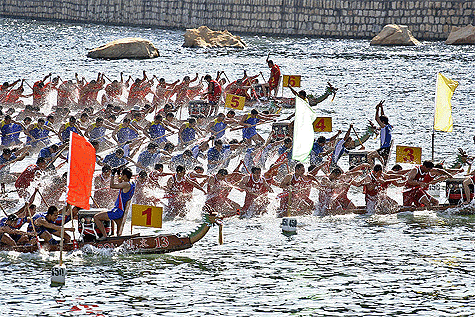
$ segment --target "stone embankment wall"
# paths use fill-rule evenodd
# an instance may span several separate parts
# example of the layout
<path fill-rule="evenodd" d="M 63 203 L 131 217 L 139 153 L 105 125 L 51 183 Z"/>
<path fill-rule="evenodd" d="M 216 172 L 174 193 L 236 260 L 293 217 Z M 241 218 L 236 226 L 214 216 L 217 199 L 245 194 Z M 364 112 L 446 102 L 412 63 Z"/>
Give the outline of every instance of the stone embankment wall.
<path fill-rule="evenodd" d="M 428 0 L 410 1 L 402 0 L 398 1 L 382 0 L 377 1 L 359 0 L 342 1 L 338 0 L 0 0 L 0 16 L 13 17 L 108 24 L 146 26 L 170 28 L 194 28 L 204 25 L 217 30 L 227 29 L 231 32 L 279 35 L 350 38 L 372 38 L 387 24 L 406 24 L 416 38 L 430 40 L 446 40 L 452 26 L 464 26 L 468 24 L 475 24 L 475 1 L 432 1 Z"/>

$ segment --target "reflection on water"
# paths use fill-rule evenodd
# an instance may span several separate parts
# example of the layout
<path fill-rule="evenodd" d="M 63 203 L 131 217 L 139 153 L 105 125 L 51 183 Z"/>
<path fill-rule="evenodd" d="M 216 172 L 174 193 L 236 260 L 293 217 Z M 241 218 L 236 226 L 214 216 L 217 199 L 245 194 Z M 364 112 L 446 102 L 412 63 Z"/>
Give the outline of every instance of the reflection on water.
<path fill-rule="evenodd" d="M 191 249 L 166 255 L 138 255 L 109 250 L 85 249 L 66 255 L 67 285 L 59 289 L 50 287 L 50 270 L 59 258 L 58 254 L 36 254 L 0 253 L 1 273 L 0 316 L 67 316 L 88 315 L 86 305 L 93 314 L 102 313 L 106 316 L 202 316 L 206 315 L 247 316 L 263 315 L 270 316 L 294 315 L 299 316 L 472 315 L 474 310 L 474 216 L 458 216 L 428 212 L 415 212 L 396 215 L 374 216 L 303 217 L 298 219 L 298 234 L 290 238 L 281 234 L 278 220 L 271 215 L 251 220 L 228 220 L 224 229 L 224 245 L 218 245 L 216 227 Z M 225 70 L 230 79 L 238 78 L 245 68 L 251 75 L 261 71 L 268 76 L 265 58 L 269 52 L 284 74 L 301 74 L 304 88 L 313 93 L 323 92 L 327 81 L 340 88 L 335 101 L 319 104 L 318 114 L 333 116 L 334 130 L 345 129 L 352 121 L 360 132 L 374 115 L 374 107 L 380 99 L 385 99 L 397 144 L 423 146 L 423 159 L 430 156 L 430 140 L 436 72 L 440 72 L 461 82 L 454 96 L 454 133 L 437 134 L 436 154 L 438 158 L 451 161 L 458 146 L 474 152 L 470 140 L 475 131 L 472 122 L 475 114 L 472 106 L 475 88 L 472 78 L 475 46 L 451 47 L 439 42 L 425 42 L 422 46 L 405 48 L 370 47 L 367 41 L 243 36 L 249 47 L 243 50 L 225 49 L 186 49 L 181 47 L 183 31 L 40 22 L 0 18 L 1 53 L 0 70 L 3 82 L 25 77 L 30 83 L 50 72 L 71 79 L 76 72 L 90 79 L 103 71 L 111 78 L 124 71 L 126 75 L 139 76 L 143 69 L 171 81 L 196 72 L 202 74 Z M 96 61 L 85 57 L 87 50 L 114 39 L 135 36 L 150 39 L 160 49 L 161 58 L 143 61 Z M 200 214 L 198 209 L 193 211 L 188 220 L 165 224 L 164 231 L 185 232 L 195 227 Z M 376 148 L 378 140 L 370 140 L 367 148 Z"/>

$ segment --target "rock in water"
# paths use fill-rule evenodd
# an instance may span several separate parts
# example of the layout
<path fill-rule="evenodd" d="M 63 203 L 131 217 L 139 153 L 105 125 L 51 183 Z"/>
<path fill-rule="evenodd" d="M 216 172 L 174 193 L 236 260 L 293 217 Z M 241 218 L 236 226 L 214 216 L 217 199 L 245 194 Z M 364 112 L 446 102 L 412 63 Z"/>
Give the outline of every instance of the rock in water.
<path fill-rule="evenodd" d="M 205 26 L 201 26 L 197 29 L 187 29 L 184 35 L 185 43 L 184 41 L 183 47 L 200 47 L 204 48 L 208 47 L 212 48 L 219 47 L 229 47 L 244 48 L 245 44 L 239 36 L 235 36 L 226 30 L 224 31 L 213 31 Z"/>
<path fill-rule="evenodd" d="M 469 25 L 468 25 L 464 27 L 459 27 L 453 26 L 451 31 L 446 41 L 444 42 L 447 44 L 456 45 L 471 44 L 475 44 L 475 26 Z"/>
<path fill-rule="evenodd" d="M 376 45 L 399 46 L 413 46 L 421 44 L 418 40 L 413 37 L 407 26 L 401 25 L 389 24 L 391 25 L 385 25 L 381 32 L 371 40 L 370 45 Z"/>
<path fill-rule="evenodd" d="M 150 41 L 144 39 L 138 38 L 125 38 L 116 40 L 94 49 L 88 52 L 87 56 L 91 58 L 110 59 L 145 59 L 154 58 L 159 56 L 159 52 Z"/>

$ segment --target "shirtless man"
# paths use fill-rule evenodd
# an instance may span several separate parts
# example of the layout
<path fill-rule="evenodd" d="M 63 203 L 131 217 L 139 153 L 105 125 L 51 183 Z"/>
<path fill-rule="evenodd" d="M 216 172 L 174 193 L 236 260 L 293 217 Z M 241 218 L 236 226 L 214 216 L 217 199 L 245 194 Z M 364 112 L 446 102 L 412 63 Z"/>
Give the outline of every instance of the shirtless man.
<path fill-rule="evenodd" d="M 239 185 L 241 189 L 245 190 L 246 194 L 244 204 L 241 210 L 241 217 L 245 217 L 247 218 L 265 213 L 269 203 L 267 196 L 267 192 L 274 192 L 270 186 L 266 181 L 264 177 L 261 177 L 261 169 L 257 167 L 252 167 L 250 175 L 244 177 L 241 181 Z"/>
<path fill-rule="evenodd" d="M 112 220 L 116 222 L 118 230 L 117 231 L 117 236 L 120 236 L 122 232 L 121 233 L 122 222 L 127 220 L 123 218 L 126 210 L 134 194 L 135 188 L 135 183 L 131 182 L 132 175 L 132 171 L 126 167 L 122 171 L 118 179 L 118 183 L 115 183 L 115 173 L 119 174 L 117 170 L 113 168 L 110 183 L 110 189 L 119 189 L 119 193 L 114 207 L 111 211 L 105 212 L 101 212 L 97 213 L 94 217 L 94 221 L 100 231 L 102 235 L 98 240 L 105 240 L 107 236 L 106 230 L 104 226 L 103 221 Z"/>

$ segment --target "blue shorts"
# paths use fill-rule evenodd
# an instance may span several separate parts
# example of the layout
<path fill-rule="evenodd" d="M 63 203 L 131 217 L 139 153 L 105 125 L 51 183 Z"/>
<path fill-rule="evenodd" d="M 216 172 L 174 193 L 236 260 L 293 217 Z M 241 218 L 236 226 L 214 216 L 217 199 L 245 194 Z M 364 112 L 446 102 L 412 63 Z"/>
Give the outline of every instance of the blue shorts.
<path fill-rule="evenodd" d="M 124 215 L 124 211 L 116 207 L 115 206 L 112 210 L 107 212 L 108 216 L 110 220 L 116 220 L 122 218 Z"/>

